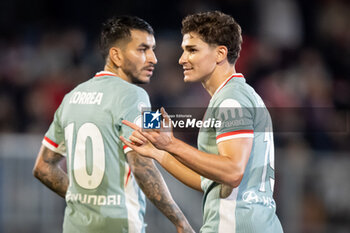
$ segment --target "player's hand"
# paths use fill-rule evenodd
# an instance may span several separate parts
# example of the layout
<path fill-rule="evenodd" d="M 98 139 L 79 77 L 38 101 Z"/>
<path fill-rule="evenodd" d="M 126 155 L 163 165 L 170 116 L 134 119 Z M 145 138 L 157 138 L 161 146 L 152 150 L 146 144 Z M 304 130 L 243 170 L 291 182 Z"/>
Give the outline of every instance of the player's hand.
<path fill-rule="evenodd" d="M 139 154 L 143 156 L 152 158 L 157 160 L 159 162 L 164 152 L 159 150 L 152 145 L 140 132 L 141 130 L 137 125 L 130 122 L 128 122 L 132 127 L 135 130 L 129 138 L 130 142 L 127 140 L 122 136 L 120 136 L 120 138 L 125 145 L 126 145 L 135 151 Z"/>
<path fill-rule="evenodd" d="M 173 142 L 174 138 L 171 127 L 167 128 L 164 128 L 162 122 L 161 125 L 161 129 L 159 130 L 155 130 L 143 131 L 136 125 L 126 120 L 123 120 L 122 123 L 139 132 L 141 134 L 135 138 L 135 142 L 140 143 L 144 140 L 140 136 L 139 138 L 140 135 L 147 139 L 149 141 L 157 148 L 161 150 L 167 150 L 167 149 L 171 144 Z M 168 115 L 162 106 L 161 111 L 162 115 L 166 124 L 167 125 L 171 125 L 171 121 Z"/>

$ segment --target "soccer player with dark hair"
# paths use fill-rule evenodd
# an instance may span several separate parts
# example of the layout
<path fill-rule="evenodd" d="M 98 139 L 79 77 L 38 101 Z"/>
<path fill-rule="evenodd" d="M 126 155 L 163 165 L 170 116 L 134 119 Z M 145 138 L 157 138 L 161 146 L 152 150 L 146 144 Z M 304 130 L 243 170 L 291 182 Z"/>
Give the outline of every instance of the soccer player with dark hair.
<path fill-rule="evenodd" d="M 135 130 L 129 138 L 134 144 L 121 137 L 124 143 L 145 156 L 154 158 L 167 170 L 178 179 L 190 187 L 204 192 L 203 209 L 204 224 L 201 229 L 202 233 L 254 233 L 258 232 L 279 233 L 283 232 L 280 222 L 276 214 L 276 205 L 273 198 L 274 180 L 274 150 L 272 126 L 271 118 L 262 100 L 252 87 L 247 84 L 243 75 L 235 71 L 235 64 L 240 52 L 242 40 L 241 28 L 231 16 L 216 11 L 188 15 L 182 22 L 183 39 L 182 43 L 183 53 L 178 62 L 184 67 L 184 82 L 200 82 L 212 97 L 203 120 L 216 118 L 221 124 L 206 128 L 201 127 L 198 138 L 198 150 L 174 137 L 172 131 L 163 129 L 144 132 L 132 122 L 122 121 Z M 170 120 L 162 107 L 163 116 L 168 126 Z"/>
<path fill-rule="evenodd" d="M 42 142 L 42 146 L 39 152 L 33 172 L 40 181 L 59 195 L 65 198 L 67 204 L 64 217 L 63 232 L 102 233 L 145 233 L 144 217 L 145 209 L 145 195 L 176 226 L 177 232 L 193 232 L 186 218 L 173 200 L 161 175 L 151 159 L 140 156 L 130 148 L 124 146 L 118 136 L 130 137 L 132 130 L 121 123 L 123 119 L 137 123 L 141 118 L 141 108 L 150 106 L 149 98 L 146 92 L 134 83 L 148 83 L 157 60 L 154 52 L 155 42 L 153 29 L 148 23 L 138 17 L 128 16 L 110 18 L 103 26 L 101 36 L 100 45 L 105 61 L 105 66 L 103 71 L 97 73 L 94 77 L 79 85 L 66 95 L 56 112 L 52 123 Z M 67 174 L 60 168 L 59 163 L 65 156 L 67 163 Z"/>

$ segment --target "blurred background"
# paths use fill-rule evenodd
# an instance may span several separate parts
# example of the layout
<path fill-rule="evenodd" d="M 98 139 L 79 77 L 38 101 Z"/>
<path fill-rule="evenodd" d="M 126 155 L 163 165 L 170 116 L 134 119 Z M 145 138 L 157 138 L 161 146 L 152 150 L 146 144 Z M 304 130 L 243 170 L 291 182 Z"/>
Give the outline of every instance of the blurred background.
<path fill-rule="evenodd" d="M 156 34 L 158 63 L 150 85 L 141 86 L 148 91 L 154 106 L 184 107 L 206 107 L 210 98 L 200 84 L 183 84 L 182 67 L 177 63 L 181 53 L 181 19 L 188 14 L 208 10 L 220 10 L 233 16 L 243 28 L 243 42 L 241 56 L 236 67 L 237 72 L 243 73 L 247 80 L 263 98 L 267 106 L 274 109 L 296 109 L 300 111 L 277 114 L 272 121 L 278 128 L 275 133 L 276 159 L 276 174 L 275 197 L 277 204 L 277 212 L 286 233 L 345 233 L 350 231 L 350 135 L 349 131 L 350 77 L 350 2 L 345 0 L 219 0 L 213 1 L 155 0 L 85 1 L 5 0 L 0 2 L 0 232 L 61 232 L 65 202 L 33 178 L 31 171 L 43 137 L 63 96 L 78 84 L 90 78 L 104 67 L 97 44 L 101 22 L 113 15 L 133 14 L 145 19 L 154 27 Z M 194 228 L 198 231 L 202 223 L 201 200 L 202 194 L 185 187 L 162 170 L 170 191 Z M 149 202 L 146 217 L 148 233 L 175 232 L 175 228 Z M 182 134 L 178 137 L 193 145 L 197 144 L 195 135 Z M 284 126 L 297 130 L 282 130 Z M 305 110 L 308 114 L 299 114 Z"/>

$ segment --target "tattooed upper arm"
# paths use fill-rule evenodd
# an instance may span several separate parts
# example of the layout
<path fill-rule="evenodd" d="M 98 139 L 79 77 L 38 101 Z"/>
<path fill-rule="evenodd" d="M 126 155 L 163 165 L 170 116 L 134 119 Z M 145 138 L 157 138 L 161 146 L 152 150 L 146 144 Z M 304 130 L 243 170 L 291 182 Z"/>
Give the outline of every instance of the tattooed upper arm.
<path fill-rule="evenodd" d="M 63 156 L 53 151 L 42 145 L 38 154 L 35 165 L 33 171 L 34 174 L 44 166 L 49 164 L 50 165 L 57 165 L 63 158 Z"/>
<path fill-rule="evenodd" d="M 43 155 L 43 160 L 47 163 L 52 164 L 56 164 L 60 162 L 64 157 L 60 154 L 53 151 L 49 149 L 44 146 L 43 148 L 42 157 Z"/>
<path fill-rule="evenodd" d="M 64 198 L 69 182 L 69 181 L 66 173 L 60 168 L 59 163 L 64 157 L 61 155 L 51 150 L 44 146 L 41 146 L 36 162 L 34 166 L 33 171 L 34 176 L 40 180 L 44 184 L 58 194 Z"/>
<path fill-rule="evenodd" d="M 139 169 L 141 169 L 140 172 L 146 172 L 142 169 L 148 168 L 149 169 L 154 167 L 155 166 L 153 160 L 154 159 L 147 158 L 139 155 L 135 152 L 133 151 L 131 151 L 127 153 L 127 160 L 129 164 L 134 171 L 132 172 L 138 172 Z"/>
<path fill-rule="evenodd" d="M 159 191 L 160 193 L 159 186 L 163 180 L 159 173 L 159 172 L 154 163 L 152 159 L 143 157 L 139 155 L 136 152 L 132 151 L 127 154 L 128 162 L 138 184 L 148 198 L 152 201 L 152 197 L 153 198 L 157 196 L 159 200 Z"/>
<path fill-rule="evenodd" d="M 127 153 L 128 162 L 134 175 L 137 182 L 144 193 L 151 202 L 171 221 L 176 225 L 181 224 L 185 219 L 183 214 L 174 201 L 168 189 L 164 180 L 159 171 L 155 165 L 152 159 L 144 157 L 139 155 L 136 152 L 132 151 Z"/>

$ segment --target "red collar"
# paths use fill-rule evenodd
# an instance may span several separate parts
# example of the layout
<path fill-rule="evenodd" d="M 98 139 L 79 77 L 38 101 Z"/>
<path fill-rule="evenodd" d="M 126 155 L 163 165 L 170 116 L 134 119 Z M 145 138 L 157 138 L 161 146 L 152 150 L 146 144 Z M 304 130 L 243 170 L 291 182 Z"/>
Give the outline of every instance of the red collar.
<path fill-rule="evenodd" d="M 96 73 L 97 74 L 93 77 L 109 76 L 113 76 L 118 77 L 116 74 L 108 71 L 103 71 Z"/>
<path fill-rule="evenodd" d="M 213 96 L 219 92 L 232 78 L 244 78 L 244 76 L 240 73 L 236 73 L 234 74 L 225 80 L 219 87 L 215 92 L 213 95 Z"/>

